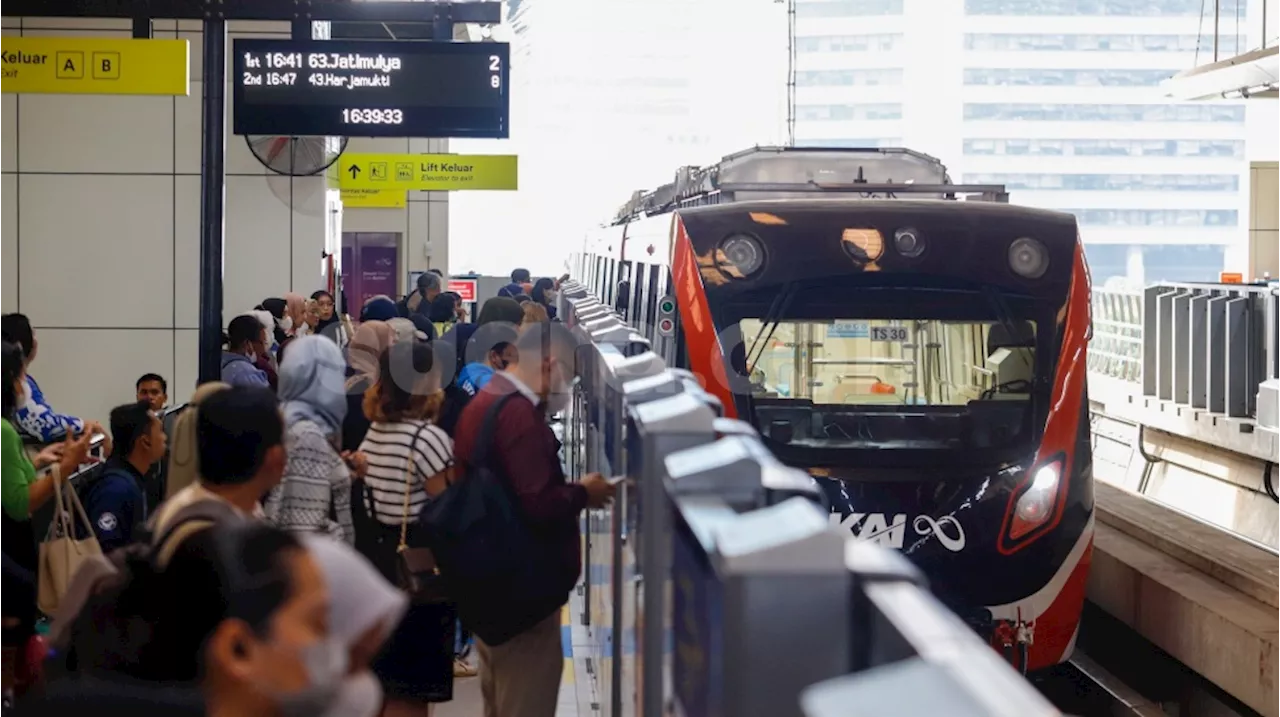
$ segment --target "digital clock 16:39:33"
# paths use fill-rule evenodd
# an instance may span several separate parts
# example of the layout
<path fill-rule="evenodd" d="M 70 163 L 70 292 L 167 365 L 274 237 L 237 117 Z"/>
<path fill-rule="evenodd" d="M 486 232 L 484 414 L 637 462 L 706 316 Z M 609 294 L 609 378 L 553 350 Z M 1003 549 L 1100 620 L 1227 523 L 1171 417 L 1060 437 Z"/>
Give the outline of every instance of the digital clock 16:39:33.
<path fill-rule="evenodd" d="M 365 109 L 350 108 L 342 110 L 342 119 L 345 124 L 374 124 L 397 125 L 404 123 L 404 112 L 399 109 Z"/>

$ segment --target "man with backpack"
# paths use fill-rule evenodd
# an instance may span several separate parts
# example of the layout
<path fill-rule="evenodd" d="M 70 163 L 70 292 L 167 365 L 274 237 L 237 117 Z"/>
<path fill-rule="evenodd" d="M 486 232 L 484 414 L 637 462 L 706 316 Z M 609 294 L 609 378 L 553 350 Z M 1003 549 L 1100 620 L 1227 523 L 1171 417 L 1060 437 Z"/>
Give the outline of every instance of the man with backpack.
<path fill-rule="evenodd" d="M 110 414 L 110 428 L 113 439 L 113 453 L 102 470 L 92 477 L 82 489 L 83 502 L 89 522 L 104 553 L 133 542 L 135 530 L 145 524 L 148 508 L 148 493 L 147 478 L 155 465 L 166 455 L 167 439 L 160 420 L 153 412 L 147 400 L 115 407 Z"/>
<path fill-rule="evenodd" d="M 416 290 L 403 298 L 397 305 L 397 311 L 401 317 L 408 318 L 415 314 L 427 315 L 430 307 L 436 298 L 443 291 L 443 281 L 440 275 L 432 271 L 427 271 L 417 276 L 417 286 Z"/>
<path fill-rule="evenodd" d="M 499 495 L 511 496 L 511 514 L 484 537 L 505 536 L 512 544 L 494 546 L 493 560 L 496 572 L 504 554 L 519 555 L 525 573 L 506 591 L 474 590 L 458 596 L 460 613 L 475 633 L 487 717 L 555 717 L 562 666 L 560 614 L 582 571 L 578 519 L 582 509 L 606 506 L 615 491 L 612 482 L 595 473 L 576 484 L 567 483 L 558 454 L 558 443 L 545 417 L 564 408 L 571 396 L 576 338 L 559 324 L 541 323 L 528 326 L 516 339 L 516 360 L 493 377 L 464 408 L 455 436 L 455 457 L 465 473 L 458 486 L 489 480 L 502 485 Z M 438 503 L 441 513 L 449 510 L 447 492 Z M 463 545 L 456 554 L 467 554 L 468 546 Z M 478 546 L 470 555 L 485 554 Z"/>
<path fill-rule="evenodd" d="M 199 479 L 175 494 L 158 509 L 151 524 L 160 563 L 164 564 L 173 551 L 189 535 L 225 518 L 261 517 L 260 500 L 282 480 L 286 463 L 283 420 L 275 396 L 268 389 L 253 387 L 232 387 L 212 393 L 204 398 L 196 410 L 196 452 Z"/>

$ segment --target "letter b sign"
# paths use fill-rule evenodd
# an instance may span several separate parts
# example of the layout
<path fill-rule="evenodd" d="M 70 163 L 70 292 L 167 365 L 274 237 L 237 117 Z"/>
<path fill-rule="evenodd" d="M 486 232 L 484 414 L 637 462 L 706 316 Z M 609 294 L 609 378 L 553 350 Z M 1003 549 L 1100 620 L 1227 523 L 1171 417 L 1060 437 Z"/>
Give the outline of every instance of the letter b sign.
<path fill-rule="evenodd" d="M 94 79 L 115 80 L 120 78 L 120 53 L 114 52 L 95 52 L 92 56 L 92 71 Z"/>

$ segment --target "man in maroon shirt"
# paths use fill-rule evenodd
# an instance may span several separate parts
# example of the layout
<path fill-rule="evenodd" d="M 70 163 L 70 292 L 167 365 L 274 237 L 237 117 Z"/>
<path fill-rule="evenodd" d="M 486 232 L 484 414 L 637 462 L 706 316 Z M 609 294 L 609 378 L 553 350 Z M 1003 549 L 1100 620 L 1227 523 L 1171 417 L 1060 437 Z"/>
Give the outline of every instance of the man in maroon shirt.
<path fill-rule="evenodd" d="M 486 412 L 503 394 L 518 393 L 502 406 L 496 418 L 490 465 L 511 485 L 531 532 L 554 548 L 559 560 L 551 567 L 564 589 L 564 599 L 529 629 L 498 645 L 487 645 L 477 637 L 485 717 L 555 717 L 563 660 L 559 613 L 582 572 L 578 516 L 584 508 L 604 507 L 614 494 L 614 486 L 599 474 L 588 475 L 580 484 L 567 483 L 558 455 L 559 445 L 545 417 L 564 409 L 570 396 L 576 338 L 560 324 L 538 323 L 527 326 L 516 341 L 518 360 L 493 377 L 463 410 L 455 434 L 454 458 L 465 468 L 470 465 Z"/>

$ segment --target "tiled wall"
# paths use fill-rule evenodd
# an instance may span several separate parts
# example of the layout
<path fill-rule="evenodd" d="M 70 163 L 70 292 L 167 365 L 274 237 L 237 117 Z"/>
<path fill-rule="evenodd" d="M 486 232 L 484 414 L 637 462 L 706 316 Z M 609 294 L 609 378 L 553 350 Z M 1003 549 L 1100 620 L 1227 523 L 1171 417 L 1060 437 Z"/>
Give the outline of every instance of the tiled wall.
<path fill-rule="evenodd" d="M 196 380 L 201 144 L 202 46 L 199 22 L 155 21 L 155 37 L 189 39 L 192 86 L 187 97 L 142 97 L 3 95 L 0 146 L 3 174 L 2 311 L 20 311 L 32 317 L 40 347 L 32 372 L 57 409 L 104 421 L 111 407 L 132 399 L 135 378 L 153 370 L 169 378 L 172 401 L 186 400 Z M 249 152 L 243 137 L 227 136 L 224 314 L 226 320 L 264 299 L 292 290 L 308 293 L 320 286 L 320 258 L 324 244 L 325 180 L 319 177 L 289 178 L 269 173 Z M 129 20 L 4 19 L 4 35 L 130 37 Z M 230 23 L 231 36 L 288 37 L 288 23 Z M 394 212 L 403 233 L 436 224 L 425 209 Z"/>

